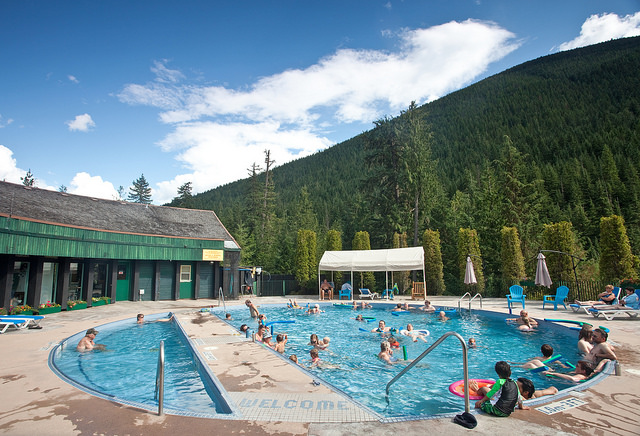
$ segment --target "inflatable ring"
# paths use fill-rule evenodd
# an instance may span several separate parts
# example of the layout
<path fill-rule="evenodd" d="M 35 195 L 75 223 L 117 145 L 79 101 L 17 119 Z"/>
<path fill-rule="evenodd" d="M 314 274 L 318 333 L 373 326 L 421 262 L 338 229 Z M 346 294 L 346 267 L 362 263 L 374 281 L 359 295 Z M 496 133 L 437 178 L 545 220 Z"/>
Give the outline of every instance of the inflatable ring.
<path fill-rule="evenodd" d="M 460 380 L 453 383 L 449 386 L 449 390 L 451 393 L 460 397 L 464 397 L 464 380 Z M 488 387 L 492 386 L 495 382 L 494 380 L 484 379 L 470 379 L 469 381 L 473 380 L 477 382 L 479 388 L 484 387 Z M 479 396 L 474 390 L 469 389 L 469 400 L 481 400 L 485 396 Z"/>

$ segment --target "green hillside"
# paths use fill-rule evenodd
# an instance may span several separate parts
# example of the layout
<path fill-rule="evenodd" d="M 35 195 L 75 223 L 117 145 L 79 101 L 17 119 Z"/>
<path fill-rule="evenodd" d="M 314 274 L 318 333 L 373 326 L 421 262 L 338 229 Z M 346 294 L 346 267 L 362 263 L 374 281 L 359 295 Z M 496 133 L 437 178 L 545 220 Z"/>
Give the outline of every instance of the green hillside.
<path fill-rule="evenodd" d="M 435 164 L 435 183 L 421 200 L 418 236 L 427 229 L 439 230 L 441 237 L 446 281 L 453 281 L 459 274 L 455 263 L 457 228 L 477 228 L 487 276 L 499 275 L 499 234 L 503 225 L 518 227 L 526 260 L 542 247 L 540 237 L 544 223 L 570 221 L 577 236 L 576 253 L 593 261 L 599 257 L 599 225 L 601 217 L 616 214 L 624 217 L 633 252 L 640 250 L 640 37 L 617 40 L 543 57 L 520 65 L 418 108 L 417 113 L 431 133 L 431 157 Z M 392 236 L 376 182 L 389 174 L 388 167 L 370 165 L 371 140 L 382 131 L 373 129 L 312 156 L 274 168 L 273 173 L 275 200 L 271 232 L 277 243 L 269 258 L 252 259 L 249 253 L 245 261 L 257 260 L 273 272 L 289 272 L 294 241 L 303 215 L 312 215 L 321 253 L 326 230 L 336 229 L 342 233 L 343 249 L 349 249 L 355 232 L 365 230 L 371 234 L 372 248 L 389 248 Z M 244 179 L 195 196 L 185 206 L 215 210 L 228 229 L 242 242 L 251 245 L 252 236 L 250 179 Z M 397 230 L 407 232 L 410 242 L 414 236 L 411 215 L 403 211 L 393 224 Z M 594 275 L 593 264 L 583 263 L 584 273 Z M 302 186 L 307 188 L 310 205 L 303 203 Z M 396 126 L 398 119 L 388 120 L 390 126 Z M 535 267 L 527 263 L 528 274 Z"/>

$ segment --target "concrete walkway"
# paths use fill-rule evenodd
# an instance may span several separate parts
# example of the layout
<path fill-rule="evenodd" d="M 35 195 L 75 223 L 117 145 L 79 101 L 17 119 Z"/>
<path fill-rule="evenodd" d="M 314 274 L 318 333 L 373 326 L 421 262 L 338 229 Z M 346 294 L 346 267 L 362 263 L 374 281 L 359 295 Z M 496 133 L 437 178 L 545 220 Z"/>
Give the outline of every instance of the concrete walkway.
<path fill-rule="evenodd" d="M 495 418 L 477 413 L 478 426 L 471 431 L 453 423 L 451 419 L 381 423 L 343 396 L 322 385 L 314 386 L 306 373 L 293 371 L 291 366 L 261 346 L 246 340 L 214 317 L 200 313 L 199 308 L 217 304 L 209 300 L 181 301 L 119 302 L 112 305 L 48 315 L 42 322 L 43 330 L 10 331 L 0 336 L 0 381 L 2 400 L 0 407 L 0 434 L 17 435 L 122 435 L 231 434 L 352 435 L 423 434 L 428 431 L 446 434 L 510 434 L 522 433 L 534 435 L 578 434 L 591 435 L 640 435 L 640 359 L 637 352 L 640 342 L 640 319 L 595 320 L 592 316 L 561 310 L 541 310 L 541 302 L 527 302 L 527 309 L 534 318 L 559 318 L 590 322 L 611 329 L 609 340 L 614 344 L 623 369 L 620 377 L 612 376 L 590 389 L 562 398 L 581 405 L 548 415 L 536 409 L 517 411 L 508 418 Z M 139 312 L 150 314 L 169 311 L 176 313 L 181 324 L 216 376 L 222 382 L 243 419 L 210 419 L 168 415 L 161 416 L 91 396 L 62 381 L 48 368 L 47 359 L 52 346 L 75 333 L 106 323 L 135 316 Z M 502 299 L 484 299 L 482 309 L 506 312 L 506 301 Z M 428 297 L 435 305 L 457 306 L 457 297 Z M 286 303 L 288 298 L 266 297 L 257 299 L 259 304 Z M 332 402 L 333 408 L 305 407 L 311 402 Z M 297 298 L 300 304 L 306 304 L 307 299 Z M 549 397 L 550 404 L 562 401 Z M 242 304 L 241 300 L 226 304 Z"/>

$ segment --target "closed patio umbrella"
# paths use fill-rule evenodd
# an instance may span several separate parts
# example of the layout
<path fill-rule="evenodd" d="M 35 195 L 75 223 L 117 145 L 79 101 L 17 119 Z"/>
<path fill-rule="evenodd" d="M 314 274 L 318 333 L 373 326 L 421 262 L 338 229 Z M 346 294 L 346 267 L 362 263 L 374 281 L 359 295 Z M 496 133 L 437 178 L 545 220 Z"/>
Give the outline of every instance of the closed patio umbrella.
<path fill-rule="evenodd" d="M 465 273 L 464 283 L 468 285 L 474 284 L 478 283 L 475 276 L 474 267 L 470 256 L 467 256 L 466 268 Z"/>
<path fill-rule="evenodd" d="M 544 255 L 540 252 L 538 255 L 537 267 L 536 271 L 535 284 L 543 286 L 550 288 L 552 281 L 549 274 Z"/>

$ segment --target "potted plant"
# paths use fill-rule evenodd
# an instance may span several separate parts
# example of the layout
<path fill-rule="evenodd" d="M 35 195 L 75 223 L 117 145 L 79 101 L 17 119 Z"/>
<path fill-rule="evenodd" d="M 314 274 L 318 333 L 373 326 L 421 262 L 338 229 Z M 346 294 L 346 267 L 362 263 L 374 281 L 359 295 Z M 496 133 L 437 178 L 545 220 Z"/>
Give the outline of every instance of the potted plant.
<path fill-rule="evenodd" d="M 110 304 L 110 297 L 102 296 L 104 297 L 93 297 L 92 300 L 92 306 L 99 306 L 103 305 Z"/>
<path fill-rule="evenodd" d="M 87 302 L 83 300 L 73 300 L 67 302 L 67 310 L 75 310 L 86 309 L 87 307 Z"/>
<path fill-rule="evenodd" d="M 24 304 L 26 305 L 21 305 L 13 307 L 10 308 L 10 314 L 13 315 L 32 315 L 33 313 L 33 309 L 31 306 Z"/>
<path fill-rule="evenodd" d="M 61 305 L 59 304 L 48 301 L 48 302 L 40 304 L 37 311 L 39 315 L 49 314 L 59 312 L 61 311 Z"/>

